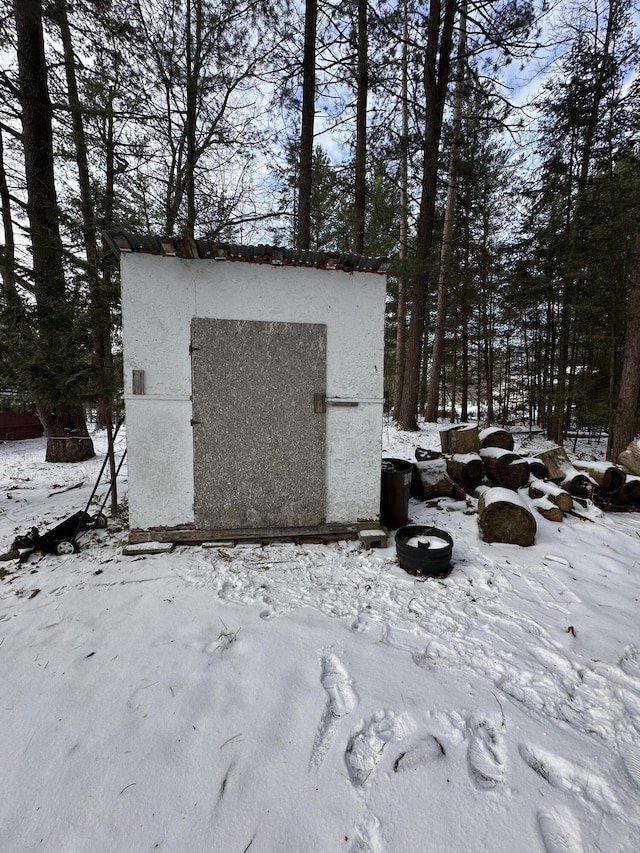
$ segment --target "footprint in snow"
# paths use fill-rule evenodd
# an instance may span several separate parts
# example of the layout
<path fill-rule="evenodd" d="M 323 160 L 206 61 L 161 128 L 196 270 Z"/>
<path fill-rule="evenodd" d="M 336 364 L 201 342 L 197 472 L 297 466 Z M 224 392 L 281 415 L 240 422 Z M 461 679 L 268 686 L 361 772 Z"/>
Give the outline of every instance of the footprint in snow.
<path fill-rule="evenodd" d="M 363 786 L 374 772 L 382 757 L 383 751 L 387 744 L 396 742 L 402 739 L 406 733 L 404 724 L 392 711 L 384 710 L 377 713 L 368 721 L 362 721 L 352 734 L 345 751 L 345 759 L 352 783 L 357 787 Z"/>
<path fill-rule="evenodd" d="M 640 663 L 638 649 L 634 646 L 628 646 L 620 660 L 619 664 L 624 673 L 629 676 L 640 679 Z"/>
<path fill-rule="evenodd" d="M 394 772 L 402 772 L 414 770 L 426 764 L 430 764 L 443 758 L 446 754 L 445 748 L 440 740 L 433 735 L 427 735 L 405 751 L 400 753 L 394 764 Z"/>
<path fill-rule="evenodd" d="M 369 815 L 360 823 L 356 829 L 355 834 L 349 853 L 379 853 L 382 849 L 382 843 L 380 835 L 381 823 L 375 816 Z"/>
<path fill-rule="evenodd" d="M 568 808 L 556 807 L 548 811 L 539 811 L 538 816 L 538 825 L 546 853 L 583 853 L 584 849 L 581 839 L 580 828 L 578 823 Z"/>
<path fill-rule="evenodd" d="M 329 652 L 324 654 L 321 660 L 321 683 L 327 694 L 327 700 L 314 740 L 310 762 L 311 768 L 317 768 L 323 761 L 330 747 L 340 718 L 347 715 L 353 711 L 357 705 L 358 701 L 349 673 L 338 657 L 333 653 Z"/>
<path fill-rule="evenodd" d="M 478 786 L 485 789 L 493 788 L 505 779 L 506 750 L 502 724 L 498 724 L 487 718 L 481 718 L 472 722 L 470 726 L 471 737 L 468 748 L 467 757 L 470 773 Z"/>
<path fill-rule="evenodd" d="M 555 754 L 526 744 L 520 744 L 519 749 L 520 754 L 526 764 L 553 787 L 572 793 L 579 798 L 590 802 L 596 806 L 602 811 L 609 814 L 620 814 L 621 808 L 613 791 L 605 779 L 592 769 L 584 767 Z"/>

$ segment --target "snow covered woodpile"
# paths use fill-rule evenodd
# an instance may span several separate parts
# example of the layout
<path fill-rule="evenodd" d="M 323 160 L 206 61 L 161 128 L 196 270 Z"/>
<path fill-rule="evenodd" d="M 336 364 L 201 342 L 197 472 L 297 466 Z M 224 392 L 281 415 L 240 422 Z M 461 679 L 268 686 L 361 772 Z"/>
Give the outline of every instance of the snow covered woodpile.
<path fill-rule="evenodd" d="M 414 465 L 411 496 L 421 500 L 478 498 L 480 530 L 484 541 L 518 544 L 531 543 L 535 534 L 535 519 L 537 515 L 551 522 L 561 523 L 567 513 L 574 513 L 574 501 L 582 502 L 582 510 L 592 499 L 601 508 L 607 510 L 630 510 L 640 507 L 640 476 L 632 477 L 621 467 L 602 461 L 571 461 L 563 447 L 554 447 L 532 456 L 523 456 L 506 448 L 513 446 L 513 436 L 501 428 L 489 428 L 476 435 L 467 424 L 460 427 L 447 427 L 439 431 L 441 447 L 456 448 L 458 441 L 462 446 L 476 448 L 465 453 L 427 450 L 419 447 L 415 449 L 416 461 Z M 523 527 L 523 507 L 528 515 Z M 514 532 L 522 525 L 521 533 Z"/>
<path fill-rule="evenodd" d="M 379 520 L 386 259 L 156 237 L 118 233 L 106 235 L 121 260 L 125 396 L 129 465 L 130 541 L 203 541 L 211 539 L 351 535 Z"/>

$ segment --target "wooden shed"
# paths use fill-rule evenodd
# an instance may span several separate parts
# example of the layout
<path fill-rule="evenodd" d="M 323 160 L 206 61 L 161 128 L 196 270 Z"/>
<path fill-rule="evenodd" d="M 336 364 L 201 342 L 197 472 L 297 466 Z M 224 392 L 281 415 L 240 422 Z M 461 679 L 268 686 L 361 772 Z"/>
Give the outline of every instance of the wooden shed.
<path fill-rule="evenodd" d="M 384 328 L 387 259 L 328 253 L 111 232 L 104 235 L 121 260 L 125 400 L 128 456 L 130 541 L 198 541 L 346 536 L 379 522 L 380 499 Z"/>
<path fill-rule="evenodd" d="M 8 441 L 29 439 L 41 437 L 44 431 L 42 424 L 37 416 L 35 410 L 16 411 L 0 408 L 0 441 Z"/>

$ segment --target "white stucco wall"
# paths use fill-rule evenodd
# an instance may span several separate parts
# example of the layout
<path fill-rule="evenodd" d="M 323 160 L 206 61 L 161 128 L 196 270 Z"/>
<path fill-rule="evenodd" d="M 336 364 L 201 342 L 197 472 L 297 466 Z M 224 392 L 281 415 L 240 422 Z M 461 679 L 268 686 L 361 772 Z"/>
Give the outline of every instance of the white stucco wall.
<path fill-rule="evenodd" d="M 327 398 L 338 397 L 359 401 L 358 407 L 328 407 L 326 417 L 327 441 L 327 523 L 377 519 L 379 512 L 382 417 L 385 277 L 370 273 L 353 273 L 224 261 L 187 260 L 141 254 L 121 255 L 125 395 L 129 468 L 129 516 L 132 529 L 193 524 L 193 459 L 191 417 L 190 325 L 192 317 L 327 324 Z M 145 370 L 145 395 L 132 395 L 132 370 Z"/>

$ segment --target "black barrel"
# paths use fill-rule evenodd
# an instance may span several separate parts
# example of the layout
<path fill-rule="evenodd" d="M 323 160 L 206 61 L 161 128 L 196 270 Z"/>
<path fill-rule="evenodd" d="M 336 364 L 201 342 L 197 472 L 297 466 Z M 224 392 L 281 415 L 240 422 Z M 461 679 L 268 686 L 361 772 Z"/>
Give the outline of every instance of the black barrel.
<path fill-rule="evenodd" d="M 404 525 L 408 519 L 408 507 L 412 468 L 412 463 L 402 459 L 388 458 L 382 460 L 381 508 L 380 512 L 382 524 L 394 529 Z"/>

